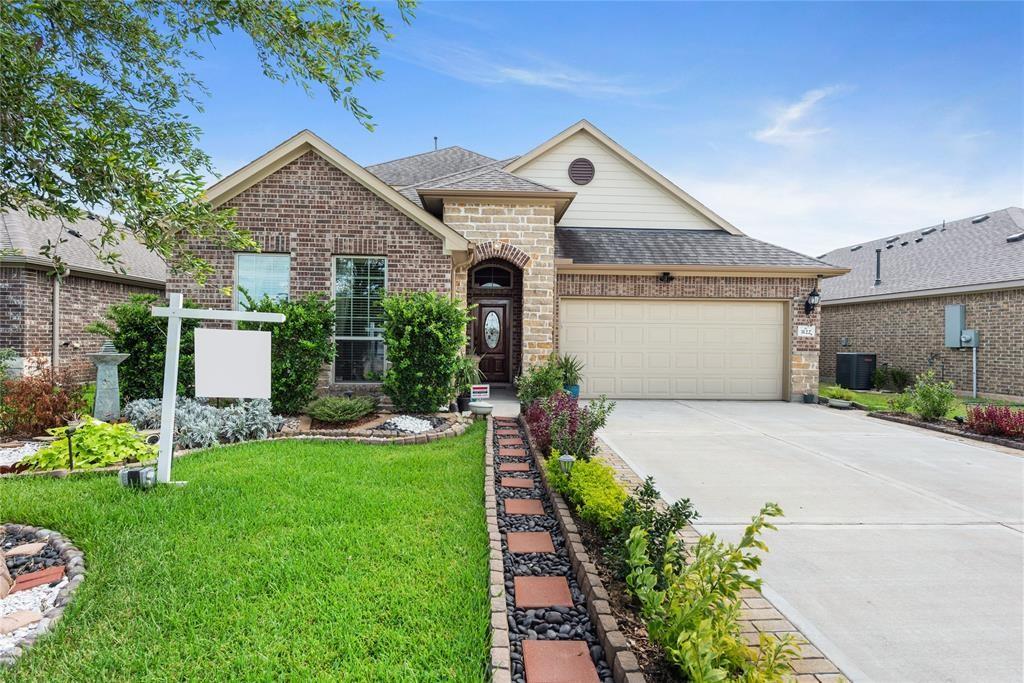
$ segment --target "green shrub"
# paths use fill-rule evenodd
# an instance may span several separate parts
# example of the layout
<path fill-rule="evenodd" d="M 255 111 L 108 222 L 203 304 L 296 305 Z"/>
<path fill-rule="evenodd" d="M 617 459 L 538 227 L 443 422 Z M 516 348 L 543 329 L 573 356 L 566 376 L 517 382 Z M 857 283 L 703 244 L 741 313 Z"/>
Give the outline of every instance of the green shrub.
<path fill-rule="evenodd" d="M 911 392 L 912 409 L 924 420 L 933 421 L 945 417 L 950 410 L 955 406 L 957 399 L 953 389 L 953 382 L 941 382 L 935 378 L 934 370 L 930 370 L 917 376 L 915 384 Z"/>
<path fill-rule="evenodd" d="M 353 421 L 376 411 L 377 407 L 376 399 L 369 397 L 360 396 L 351 398 L 339 397 L 324 397 L 316 399 L 307 406 L 306 411 L 313 419 L 323 423 L 340 424 Z"/>
<path fill-rule="evenodd" d="M 601 533 L 605 535 L 611 533 L 620 518 L 627 495 L 622 485 L 617 482 L 612 468 L 599 459 L 577 460 L 574 464 L 568 477 L 562 473 L 558 460 L 559 454 L 558 450 L 553 450 L 546 464 L 548 479 L 554 489 L 563 494 L 573 507 L 580 519 L 592 525 Z"/>
<path fill-rule="evenodd" d="M 902 368 L 883 365 L 876 369 L 873 375 L 873 386 L 877 389 L 891 391 L 902 392 L 912 383 L 913 379 L 910 372 Z"/>
<path fill-rule="evenodd" d="M 74 469 L 89 469 L 109 466 L 124 462 L 137 462 L 154 458 L 157 453 L 157 448 L 142 441 L 133 426 L 127 423 L 111 424 L 87 416 L 82 424 L 77 428 L 71 439 L 74 452 Z M 48 430 L 50 435 L 57 437 L 50 445 L 23 459 L 22 463 L 35 470 L 51 470 L 68 468 L 70 464 L 67 437 L 67 426 Z"/>
<path fill-rule="evenodd" d="M 547 361 L 529 368 L 515 380 L 517 397 L 522 405 L 529 405 L 538 400 L 545 400 L 563 389 L 564 383 L 563 369 L 556 356 L 552 355 Z"/>
<path fill-rule="evenodd" d="M 913 398 L 909 392 L 904 392 L 894 396 L 887 401 L 889 407 L 892 412 L 899 414 L 905 414 L 909 413 L 913 405 Z"/>
<path fill-rule="evenodd" d="M 383 388 L 399 411 L 418 413 L 428 413 L 450 403 L 453 397 L 454 378 L 460 362 L 460 355 L 466 344 L 466 326 L 470 320 L 462 304 L 442 294 L 431 292 L 414 292 L 388 296 L 381 300 L 385 315 L 384 336 L 387 353 L 388 367 L 384 377 Z"/>
<path fill-rule="evenodd" d="M 144 398 L 162 397 L 166 341 L 167 319 L 152 316 L 150 310 L 152 306 L 165 305 L 165 301 L 152 294 L 132 294 L 128 300 L 108 307 L 105 320 L 90 323 L 85 330 L 110 339 L 121 353 L 130 354 L 118 367 L 122 403 Z M 194 330 L 201 324 L 198 320 L 182 319 L 179 362 L 178 396 L 194 396 Z M 185 301 L 184 308 L 196 308 L 195 302 Z"/>
<path fill-rule="evenodd" d="M 855 393 L 851 390 L 833 384 L 832 386 L 826 387 L 822 394 L 828 398 L 834 398 L 838 400 L 850 401 L 854 401 L 856 397 Z"/>
<path fill-rule="evenodd" d="M 668 660 L 682 671 L 689 681 L 780 681 L 788 679 L 788 662 L 798 654 L 796 642 L 791 636 L 777 637 L 761 633 L 756 653 L 743 642 L 739 623 L 741 591 L 746 588 L 759 589 L 762 581 L 754 575 L 762 560 L 755 552 L 768 550 L 759 537 L 765 529 L 776 529 L 766 519 L 783 515 L 781 509 L 773 503 L 767 503 L 752 520 L 738 545 L 721 541 L 713 534 L 703 536 L 693 548 L 687 563 L 683 563 L 675 534 L 666 538 L 666 560 L 663 567 L 664 589 L 658 590 L 658 575 L 650 556 L 647 531 L 638 526 L 632 530 L 628 543 L 630 572 L 626 583 L 638 600 L 651 639 L 662 647 Z"/>
<path fill-rule="evenodd" d="M 660 495 L 654 485 L 653 477 L 647 477 L 643 484 L 624 501 L 622 513 L 612 536 L 603 551 L 613 570 L 623 580 L 629 572 L 628 553 L 628 540 L 633 529 L 638 527 L 646 531 L 649 545 L 649 555 L 656 574 L 658 588 L 664 588 L 664 565 L 666 561 L 674 561 L 679 558 L 679 553 L 666 559 L 666 538 L 675 538 L 677 533 L 699 516 L 689 499 L 677 500 L 663 509 L 660 505 Z"/>
<path fill-rule="evenodd" d="M 238 323 L 238 328 L 244 330 L 265 330 L 271 332 L 271 405 L 274 412 L 287 415 L 299 414 L 313 398 L 323 366 L 332 359 L 334 351 L 333 332 L 335 312 L 332 302 L 313 293 L 292 301 L 280 301 L 265 295 L 260 301 L 254 301 L 244 289 L 240 289 L 244 307 L 251 311 L 281 313 L 285 315 L 285 321 L 279 324 L 243 322 Z"/>

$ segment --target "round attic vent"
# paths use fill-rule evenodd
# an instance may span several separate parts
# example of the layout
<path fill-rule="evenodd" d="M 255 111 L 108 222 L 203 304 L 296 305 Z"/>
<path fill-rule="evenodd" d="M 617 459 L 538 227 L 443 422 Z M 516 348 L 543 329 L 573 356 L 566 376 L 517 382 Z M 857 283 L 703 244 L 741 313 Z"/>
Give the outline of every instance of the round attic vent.
<path fill-rule="evenodd" d="M 595 173 L 595 169 L 594 165 L 589 159 L 583 158 L 577 158 L 570 163 L 568 169 L 568 174 L 573 183 L 580 185 L 585 185 L 593 180 Z"/>

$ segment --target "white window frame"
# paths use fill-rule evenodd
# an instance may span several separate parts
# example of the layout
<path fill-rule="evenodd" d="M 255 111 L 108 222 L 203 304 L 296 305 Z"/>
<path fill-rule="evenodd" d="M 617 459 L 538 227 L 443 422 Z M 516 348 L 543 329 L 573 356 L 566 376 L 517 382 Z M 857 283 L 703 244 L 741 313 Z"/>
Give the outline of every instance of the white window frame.
<path fill-rule="evenodd" d="M 291 261 L 292 255 L 288 252 L 236 252 L 234 255 L 234 267 L 232 277 L 232 310 L 240 311 L 239 288 L 239 261 L 240 257 L 285 257 L 288 261 L 288 289 L 287 296 L 289 301 L 291 298 Z"/>
<path fill-rule="evenodd" d="M 337 345 L 338 341 L 379 341 L 384 344 L 383 337 L 359 336 L 345 336 L 336 334 L 337 324 L 336 317 L 332 324 L 335 332 L 332 336 L 334 344 L 334 351 L 331 364 L 331 384 L 365 384 L 369 385 L 380 384 L 380 381 L 370 380 L 350 380 L 338 381 L 336 377 Z M 337 299 L 336 285 L 337 281 L 337 264 L 339 259 L 359 259 L 363 260 L 380 259 L 384 260 L 384 293 L 388 294 L 389 280 L 389 261 L 387 256 L 381 255 L 371 255 L 362 254 L 358 255 L 333 255 L 331 261 L 331 282 L 330 286 L 332 303 Z M 388 368 L 387 351 L 385 344 L 384 371 Z"/>

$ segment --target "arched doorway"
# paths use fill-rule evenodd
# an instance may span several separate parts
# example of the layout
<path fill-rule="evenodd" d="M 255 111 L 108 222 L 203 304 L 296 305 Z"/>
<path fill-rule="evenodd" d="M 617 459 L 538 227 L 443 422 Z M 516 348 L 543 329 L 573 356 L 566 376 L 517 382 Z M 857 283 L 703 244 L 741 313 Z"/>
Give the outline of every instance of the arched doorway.
<path fill-rule="evenodd" d="M 492 258 L 479 262 L 468 272 L 467 299 L 472 309 L 471 314 L 474 319 L 470 326 L 470 351 L 480 357 L 480 369 L 487 382 L 500 384 L 510 382 L 518 373 L 521 361 L 522 271 L 512 263 L 499 258 Z"/>

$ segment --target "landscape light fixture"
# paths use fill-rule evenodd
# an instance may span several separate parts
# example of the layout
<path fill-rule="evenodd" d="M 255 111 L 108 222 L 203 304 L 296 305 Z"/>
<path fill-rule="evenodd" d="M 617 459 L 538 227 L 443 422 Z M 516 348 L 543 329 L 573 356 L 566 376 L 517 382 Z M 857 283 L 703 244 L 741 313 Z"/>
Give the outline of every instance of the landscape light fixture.
<path fill-rule="evenodd" d="M 821 296 L 816 286 L 809 294 L 804 305 L 805 314 L 810 315 L 820 302 Z"/>
<path fill-rule="evenodd" d="M 76 423 L 68 422 L 66 429 L 66 437 L 68 445 L 69 467 L 69 471 L 74 471 L 74 458 L 72 438 L 77 429 Z"/>
<path fill-rule="evenodd" d="M 559 455 L 558 461 L 563 474 L 569 476 L 575 460 L 574 456 L 567 454 Z"/>

